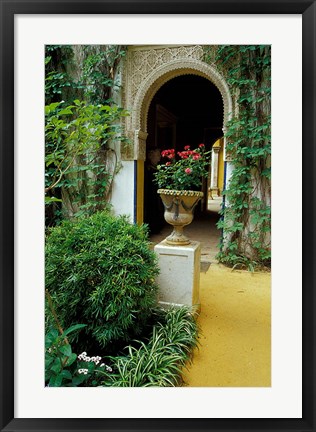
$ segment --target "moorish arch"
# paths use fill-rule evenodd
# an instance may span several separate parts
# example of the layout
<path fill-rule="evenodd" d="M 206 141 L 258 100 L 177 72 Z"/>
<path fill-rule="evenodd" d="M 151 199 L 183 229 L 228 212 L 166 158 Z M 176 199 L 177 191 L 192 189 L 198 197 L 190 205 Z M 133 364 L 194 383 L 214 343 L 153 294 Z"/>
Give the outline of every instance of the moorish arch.
<path fill-rule="evenodd" d="M 122 104 L 128 111 L 130 115 L 124 119 L 124 130 L 132 145 L 121 149 L 121 157 L 126 166 L 133 161 L 134 182 L 133 215 L 134 222 L 143 223 L 144 185 L 144 163 L 146 159 L 146 142 L 148 134 L 147 124 L 150 105 L 155 95 L 160 88 L 169 81 L 183 75 L 196 75 L 207 79 L 219 90 L 222 99 L 223 115 L 223 132 L 225 132 L 225 126 L 232 115 L 233 109 L 232 98 L 227 83 L 216 67 L 215 55 L 210 65 L 203 61 L 204 49 L 201 45 L 178 46 L 129 46 L 122 75 Z M 132 187 L 131 183 L 122 181 L 122 189 L 122 197 L 125 193 L 127 200 L 131 200 L 131 193 L 126 195 L 127 187 Z M 225 138 L 223 144 L 225 158 Z M 118 201 L 122 202 L 118 191 Z M 120 183 L 117 188 L 119 192 Z"/>
<path fill-rule="evenodd" d="M 144 80 L 140 86 L 136 94 L 131 111 L 130 123 L 130 127 L 134 134 L 134 160 L 144 160 L 146 156 L 147 120 L 149 108 L 152 100 L 156 93 L 165 83 L 174 78 L 184 75 L 195 75 L 203 77 L 209 80 L 217 87 L 221 94 L 223 102 L 223 126 L 228 122 L 232 112 L 232 99 L 226 81 L 214 67 L 198 60 L 192 59 L 177 59 L 167 64 L 161 65 L 151 72 Z"/>

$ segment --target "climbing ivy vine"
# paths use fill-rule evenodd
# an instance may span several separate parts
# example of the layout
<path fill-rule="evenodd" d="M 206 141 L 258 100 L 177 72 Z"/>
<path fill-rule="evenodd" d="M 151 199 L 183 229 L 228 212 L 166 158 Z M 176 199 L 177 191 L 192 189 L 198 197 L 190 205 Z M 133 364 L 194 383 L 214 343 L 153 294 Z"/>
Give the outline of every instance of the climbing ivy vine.
<path fill-rule="evenodd" d="M 45 55 L 45 185 L 46 219 L 46 225 L 53 225 L 62 218 L 84 213 L 89 214 L 107 207 L 107 197 L 113 177 L 118 169 L 116 153 L 108 144 L 114 139 L 124 141 L 120 128 L 120 119 L 128 113 L 115 104 L 112 97 L 114 90 L 120 86 L 114 81 L 121 58 L 125 55 L 124 47 L 114 45 L 98 46 L 91 45 L 87 46 L 47 45 Z"/>
<path fill-rule="evenodd" d="M 82 78 L 81 83 L 85 90 L 85 95 L 91 103 L 111 104 L 114 102 L 113 97 L 113 93 L 120 88 L 120 85 L 115 78 L 115 75 L 121 60 L 126 56 L 126 47 L 119 45 L 86 45 L 88 46 L 83 46 L 84 58 L 82 66 Z"/>
<path fill-rule="evenodd" d="M 271 51 L 270 46 L 262 45 L 229 45 L 216 47 L 215 56 L 216 63 L 225 76 L 235 103 L 234 115 L 226 125 L 226 150 L 233 167 L 232 174 L 227 188 L 224 192 L 225 205 L 221 212 L 222 217 L 217 226 L 224 231 L 220 251 L 217 257 L 221 262 L 230 265 L 251 268 L 270 265 L 271 255 L 271 242 L 270 238 L 271 220 L 271 209 L 270 205 L 271 189 L 270 183 L 271 175 L 271 110 L 270 106 L 271 94 Z M 214 51 L 210 52 L 206 48 L 205 57 L 206 61 L 210 61 L 211 56 L 214 60 Z"/>

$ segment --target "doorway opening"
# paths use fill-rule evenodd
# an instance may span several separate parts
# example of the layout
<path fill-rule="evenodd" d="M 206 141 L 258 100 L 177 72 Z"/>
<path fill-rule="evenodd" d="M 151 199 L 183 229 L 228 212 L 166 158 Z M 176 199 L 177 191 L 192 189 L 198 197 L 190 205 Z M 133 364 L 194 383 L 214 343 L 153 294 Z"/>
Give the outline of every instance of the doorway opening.
<path fill-rule="evenodd" d="M 162 203 L 156 192 L 157 187 L 153 180 L 155 166 L 159 161 L 159 155 L 162 150 L 173 148 L 178 152 L 183 150 L 184 146 L 188 145 L 192 148 L 196 148 L 201 143 L 205 144 L 206 150 L 212 150 L 212 158 L 209 170 L 209 177 L 203 187 L 204 197 L 201 203 L 195 211 L 195 217 L 193 223 L 187 227 L 188 233 L 193 230 L 202 231 L 194 234 L 193 238 L 200 241 L 212 243 L 211 227 L 215 227 L 212 237 L 220 237 L 215 225 L 219 217 L 218 213 L 221 201 L 221 194 L 223 187 L 223 114 L 224 110 L 222 96 L 217 87 L 209 79 L 193 74 L 188 74 L 172 78 L 160 87 L 150 103 L 147 120 L 146 160 L 145 165 L 144 192 L 144 222 L 149 225 L 150 232 L 154 239 L 159 240 L 159 236 L 163 236 L 165 232 L 172 228 L 164 223 Z M 208 230 L 208 235 L 204 235 L 205 230 Z"/>

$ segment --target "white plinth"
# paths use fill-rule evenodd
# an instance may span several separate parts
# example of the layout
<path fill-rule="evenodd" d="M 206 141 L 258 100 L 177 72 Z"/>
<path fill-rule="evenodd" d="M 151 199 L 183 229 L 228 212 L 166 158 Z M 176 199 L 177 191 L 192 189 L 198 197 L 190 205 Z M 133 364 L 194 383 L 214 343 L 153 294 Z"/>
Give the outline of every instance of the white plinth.
<path fill-rule="evenodd" d="M 192 307 L 193 306 L 199 310 L 200 306 L 199 294 L 200 276 L 200 260 L 201 248 L 199 242 L 192 242 L 188 245 L 184 246 L 173 246 L 169 245 L 164 241 L 156 245 L 154 249 L 158 257 L 160 272 L 157 281 L 159 288 L 159 303 L 163 306 L 180 306 L 184 305 Z"/>

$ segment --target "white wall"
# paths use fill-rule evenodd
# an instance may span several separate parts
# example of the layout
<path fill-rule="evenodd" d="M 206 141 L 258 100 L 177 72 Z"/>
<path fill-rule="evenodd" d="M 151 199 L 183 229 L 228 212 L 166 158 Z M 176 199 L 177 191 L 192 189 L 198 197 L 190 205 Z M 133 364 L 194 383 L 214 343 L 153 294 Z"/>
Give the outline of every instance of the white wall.
<path fill-rule="evenodd" d="M 232 173 L 234 169 L 234 167 L 232 163 L 228 161 L 226 165 L 226 182 L 224 186 L 224 188 L 227 188 L 228 184 L 229 186 L 229 181 L 232 175 Z"/>
<path fill-rule="evenodd" d="M 131 223 L 133 222 L 134 212 L 134 161 L 121 161 L 122 167 L 119 172 L 115 176 L 113 181 L 111 197 L 110 201 L 113 206 L 113 210 L 116 215 L 120 215 L 125 214 L 130 216 Z"/>

